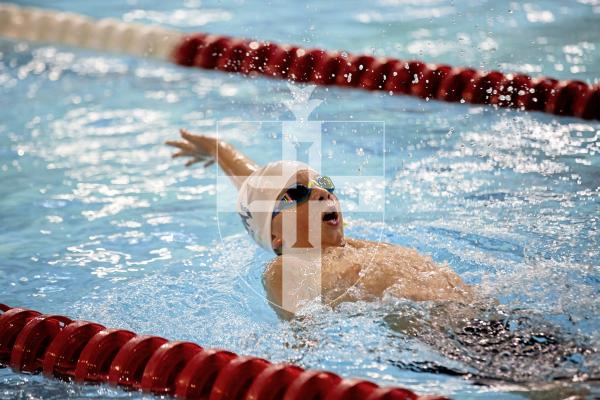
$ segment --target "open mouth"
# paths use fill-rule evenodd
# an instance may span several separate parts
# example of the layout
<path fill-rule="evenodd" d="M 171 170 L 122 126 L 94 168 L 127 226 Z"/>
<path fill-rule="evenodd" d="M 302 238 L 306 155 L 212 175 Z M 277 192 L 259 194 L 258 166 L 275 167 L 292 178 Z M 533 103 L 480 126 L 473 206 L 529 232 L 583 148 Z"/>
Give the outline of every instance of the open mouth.
<path fill-rule="evenodd" d="M 339 213 L 335 211 L 331 212 L 327 212 L 323 214 L 322 222 L 335 226 L 339 223 Z"/>

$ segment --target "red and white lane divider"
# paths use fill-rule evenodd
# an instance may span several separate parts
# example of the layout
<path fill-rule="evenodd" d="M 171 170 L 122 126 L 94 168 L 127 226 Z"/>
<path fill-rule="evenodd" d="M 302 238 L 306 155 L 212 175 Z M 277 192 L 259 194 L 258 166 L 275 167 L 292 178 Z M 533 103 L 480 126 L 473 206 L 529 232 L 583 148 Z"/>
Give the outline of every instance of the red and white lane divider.
<path fill-rule="evenodd" d="M 561 81 L 548 77 L 535 78 L 522 74 L 506 74 L 496 71 L 484 72 L 469 68 L 454 68 L 450 66 L 430 64 L 420 61 L 411 61 L 302 48 L 295 46 L 198 33 L 189 35 L 159 27 L 131 24 L 112 19 L 93 20 L 80 15 L 21 7 L 8 4 L 0 4 L 0 36 L 29 41 L 62 44 L 103 51 L 116 52 L 171 61 L 186 66 L 286 79 L 290 81 L 385 91 L 391 94 L 401 94 L 452 102 L 463 102 L 545 112 L 557 115 L 600 120 L 600 85 L 591 86 L 579 80 Z"/>
<path fill-rule="evenodd" d="M 30 373 L 43 372 L 46 376 L 79 382 L 108 383 L 132 390 L 140 390 L 158 395 L 171 395 L 185 399 L 222 400 L 444 400 L 444 397 L 434 396 L 420 397 L 410 390 L 399 388 L 383 388 L 370 381 L 345 379 L 331 372 L 307 370 L 288 364 L 274 364 L 261 358 L 240 356 L 228 351 L 215 349 L 205 349 L 194 343 L 168 340 L 157 336 L 138 335 L 127 330 L 106 328 L 100 324 L 84 321 L 76 321 L 64 316 L 42 314 L 36 311 L 20 308 L 12 308 L 0 303 L 0 366 L 10 366 L 13 370 Z"/>

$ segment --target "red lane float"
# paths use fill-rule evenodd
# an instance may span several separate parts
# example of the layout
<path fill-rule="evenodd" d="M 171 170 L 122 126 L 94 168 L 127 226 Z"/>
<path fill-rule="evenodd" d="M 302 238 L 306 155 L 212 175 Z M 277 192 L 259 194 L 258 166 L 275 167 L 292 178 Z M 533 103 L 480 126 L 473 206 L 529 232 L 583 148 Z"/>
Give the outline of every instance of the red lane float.
<path fill-rule="evenodd" d="M 19 334 L 11 352 L 10 365 L 12 369 L 33 373 L 37 373 L 42 370 L 43 362 L 43 358 L 46 348 L 63 329 L 68 324 L 72 322 L 69 318 L 58 316 L 38 315 L 30 320 L 24 327 Z"/>
<path fill-rule="evenodd" d="M 133 338 L 124 344 L 118 352 L 109 369 L 108 382 L 114 385 L 118 385 L 130 389 L 141 389 L 141 382 L 145 367 L 152 356 L 163 344 L 167 343 L 166 339 L 160 337 L 141 335 Z"/>
<path fill-rule="evenodd" d="M 59 332 L 49 345 L 45 352 L 42 365 L 44 375 L 51 377 L 55 377 L 65 379 L 74 378 L 78 362 L 81 358 L 81 354 L 84 348 L 96 334 L 105 329 L 102 325 L 84 321 L 74 321 Z"/>
<path fill-rule="evenodd" d="M 273 364 L 261 358 L 239 356 L 231 352 L 215 349 L 205 349 L 191 342 L 168 341 L 162 337 L 138 335 L 127 330 L 106 328 L 102 325 L 86 321 L 73 321 L 67 317 L 52 315 L 43 315 L 36 311 L 10 307 L 0 303 L 0 367 L 9 366 L 16 371 L 32 373 L 44 372 L 45 376 L 80 382 L 101 383 L 106 382 L 132 390 L 140 390 L 158 395 L 172 395 L 184 399 L 221 400 L 397 400 L 444 400 L 444 397 L 420 397 L 410 390 L 399 388 L 382 388 L 370 381 L 345 379 L 331 372 L 305 370 L 297 366 L 284 364 Z M 281 54 L 282 64 L 286 56 Z M 578 90 L 577 86 L 568 90 Z"/>
<path fill-rule="evenodd" d="M 75 368 L 74 377 L 77 382 L 104 382 L 109 380 L 109 373 L 110 367 L 120 349 L 136 335 L 134 333 L 126 330 L 112 329 L 106 329 L 99 332 L 91 338 L 83 350 Z"/>
<path fill-rule="evenodd" d="M 484 73 L 468 68 L 456 68 L 446 65 L 427 64 L 421 61 L 406 61 L 388 58 L 378 58 L 366 55 L 351 55 L 341 52 L 330 52 L 319 49 L 307 49 L 268 42 L 261 42 L 216 35 L 196 34 L 185 37 L 174 50 L 172 58 L 175 63 L 184 66 L 233 72 L 249 75 L 261 75 L 298 82 L 385 91 L 391 94 L 404 94 L 429 99 L 477 104 L 486 104 L 503 107 L 545 112 L 558 115 L 600 120 L 600 85 L 592 86 L 577 80 L 560 82 L 551 78 L 534 78 L 521 74 L 504 74 L 498 71 Z"/>
<path fill-rule="evenodd" d="M 128 23 L 113 19 L 94 20 L 82 15 L 25 7 L 0 2 L 0 37 L 44 43 L 53 43 L 100 51 L 114 52 L 136 56 L 157 58 L 184 66 L 284 79 L 294 82 L 384 91 L 393 95 L 400 94 L 411 95 L 426 99 L 478 104 L 545 112 L 557 115 L 600 120 L 600 85 L 592 86 L 580 81 L 560 81 L 550 78 L 534 78 L 521 74 L 506 74 L 496 71 L 478 71 L 474 69 L 431 64 L 415 60 L 405 60 L 315 49 L 305 49 L 297 46 L 200 33 L 189 35 L 157 26 Z"/>

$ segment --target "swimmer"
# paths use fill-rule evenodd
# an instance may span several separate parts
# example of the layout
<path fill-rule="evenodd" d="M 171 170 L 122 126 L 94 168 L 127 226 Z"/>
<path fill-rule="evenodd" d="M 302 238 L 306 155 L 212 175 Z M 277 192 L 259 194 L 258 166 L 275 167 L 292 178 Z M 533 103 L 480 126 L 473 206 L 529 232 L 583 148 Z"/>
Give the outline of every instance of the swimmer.
<path fill-rule="evenodd" d="M 410 304 L 401 302 L 382 319 L 389 328 L 435 348 L 444 356 L 467 366 L 465 370 L 431 362 L 405 365 L 397 360 L 389 360 L 394 365 L 416 371 L 462 376 L 483 385 L 523 384 L 523 390 L 542 390 L 542 395 L 563 390 L 560 382 L 585 372 L 591 377 L 600 376 L 594 360 L 597 350 L 563 335 L 558 328 L 520 312 L 515 313 L 499 306 L 497 301 L 481 297 L 446 265 L 439 265 L 414 250 L 390 244 L 348 238 L 344 236 L 342 211 L 332 181 L 304 164 L 293 161 L 278 161 L 261 167 L 226 142 L 204 135 L 195 135 L 181 129 L 182 140 L 166 142 L 179 150 L 172 157 L 189 157 L 186 167 L 201 162 L 208 166 L 218 159 L 219 166 L 230 176 L 239 191 L 238 206 L 245 227 L 255 241 L 276 256 L 266 267 L 263 276 L 263 283 L 272 306 L 281 318 L 290 319 L 296 314 L 282 304 L 285 295 L 283 279 L 286 254 L 311 249 L 309 221 L 317 219 L 321 231 L 319 280 L 321 301 L 334 306 L 342 302 L 358 300 L 373 301 L 387 296 L 414 301 L 429 301 L 424 309 L 411 309 Z M 286 240 L 283 217 L 291 217 L 296 220 L 294 241 Z M 248 212 L 255 200 L 270 201 L 268 211 Z M 308 273 L 312 265 L 303 258 L 292 272 Z M 557 380 L 539 387 L 540 371 L 546 371 L 548 377 Z M 573 354 L 583 358 L 580 363 L 573 363 Z M 322 207 L 309 207 L 310 201 Z M 273 185 L 260 185 L 265 182 L 278 183 Z"/>
<path fill-rule="evenodd" d="M 210 136 L 192 134 L 182 128 L 181 135 L 183 140 L 165 142 L 179 150 L 172 157 L 189 157 L 186 167 L 201 162 L 208 166 L 218 159 L 218 164 L 232 179 L 239 192 L 238 207 L 245 227 L 255 241 L 277 257 L 267 265 L 263 275 L 263 281 L 268 297 L 278 314 L 284 318 L 291 318 L 294 314 L 289 307 L 282 307 L 284 295 L 282 278 L 285 254 L 313 250 L 310 239 L 309 221 L 319 221 L 321 242 L 319 250 L 320 262 L 320 291 L 323 303 L 335 305 L 345 301 L 373 300 L 388 296 L 416 301 L 449 301 L 466 304 L 473 301 L 474 289 L 464 283 L 458 275 L 446 265 L 438 265 L 429 257 L 421 255 L 415 250 L 390 244 L 349 238 L 344 235 L 342 210 L 331 179 L 318 173 L 305 164 L 294 161 L 281 161 L 270 163 L 262 167 L 229 144 Z M 288 240 L 284 232 L 284 217 L 296 220 L 295 240 Z M 252 212 L 248 209 L 256 199 L 271 205 L 259 212 Z M 309 207 L 309 202 L 316 204 L 320 207 Z M 304 269 L 310 263 L 303 262 Z"/>

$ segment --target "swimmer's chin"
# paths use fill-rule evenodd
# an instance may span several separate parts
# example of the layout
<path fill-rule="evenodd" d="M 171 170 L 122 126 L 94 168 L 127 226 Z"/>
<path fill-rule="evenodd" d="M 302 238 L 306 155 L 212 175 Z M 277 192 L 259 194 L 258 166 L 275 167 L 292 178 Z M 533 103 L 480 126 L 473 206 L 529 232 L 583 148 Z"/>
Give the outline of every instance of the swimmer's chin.
<path fill-rule="evenodd" d="M 343 227 L 342 220 L 334 224 L 323 222 L 322 236 L 323 238 L 321 244 L 321 248 L 334 247 L 342 247 L 346 245 L 345 237 L 343 231 Z"/>

